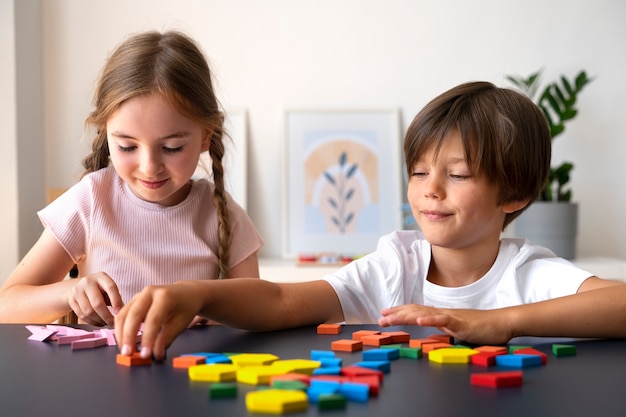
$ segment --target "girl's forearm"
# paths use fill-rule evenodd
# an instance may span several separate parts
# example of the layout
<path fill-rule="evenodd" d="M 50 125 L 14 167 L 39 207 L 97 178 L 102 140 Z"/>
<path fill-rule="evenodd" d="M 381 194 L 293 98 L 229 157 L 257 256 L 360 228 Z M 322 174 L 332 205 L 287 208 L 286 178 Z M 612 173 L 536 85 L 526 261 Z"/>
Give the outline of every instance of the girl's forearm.
<path fill-rule="evenodd" d="M 0 293 L 0 322 L 5 323 L 43 323 L 41 324 L 51 323 L 70 311 L 67 296 L 70 287 L 73 283 L 66 280 L 51 284 L 43 285 L 14 285 L 8 288 L 4 288 Z"/>

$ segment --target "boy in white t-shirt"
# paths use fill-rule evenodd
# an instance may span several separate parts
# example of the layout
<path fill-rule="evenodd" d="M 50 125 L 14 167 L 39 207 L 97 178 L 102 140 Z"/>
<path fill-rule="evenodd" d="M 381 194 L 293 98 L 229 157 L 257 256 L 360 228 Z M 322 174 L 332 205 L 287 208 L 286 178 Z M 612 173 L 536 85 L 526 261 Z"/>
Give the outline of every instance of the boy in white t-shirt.
<path fill-rule="evenodd" d="M 547 249 L 530 245 L 519 239 L 500 239 L 501 231 L 537 198 L 547 179 L 551 155 L 551 141 L 546 122 L 540 110 L 525 95 L 484 82 L 461 84 L 435 98 L 418 114 L 409 127 L 404 144 L 404 151 L 409 178 L 408 200 L 421 231 L 396 232 L 381 238 L 376 251 L 317 281 L 288 284 L 277 284 L 258 279 L 196 282 L 184 281 L 168 286 L 147 287 L 120 311 L 115 320 L 118 343 L 125 355 L 135 350 L 135 336 L 142 322 L 144 326 L 141 355 L 162 358 L 166 348 L 196 314 L 236 327 L 263 331 L 329 322 L 367 323 L 378 322 L 380 326 L 413 324 L 435 327 L 461 340 L 472 343 L 503 343 L 516 336 L 626 337 L 626 284 L 598 278 L 557 257 Z"/>

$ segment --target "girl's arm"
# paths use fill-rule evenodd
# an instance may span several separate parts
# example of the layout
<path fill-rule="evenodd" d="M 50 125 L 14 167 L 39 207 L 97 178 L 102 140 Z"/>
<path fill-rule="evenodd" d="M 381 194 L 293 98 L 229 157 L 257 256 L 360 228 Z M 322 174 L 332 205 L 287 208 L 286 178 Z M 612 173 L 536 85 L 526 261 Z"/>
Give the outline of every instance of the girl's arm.
<path fill-rule="evenodd" d="M 226 278 L 244 277 L 253 278 L 259 278 L 259 271 L 258 256 L 256 252 L 238 264 L 228 271 Z"/>
<path fill-rule="evenodd" d="M 0 322 L 27 323 L 51 323 L 71 310 L 75 311 L 79 319 L 89 324 L 98 325 L 113 324 L 113 316 L 107 306 L 112 305 L 114 310 L 120 310 L 123 304 L 117 286 L 109 276 L 102 272 L 76 279 L 64 280 L 74 262 L 52 233 L 45 228 L 41 236 L 0 289 Z"/>
<path fill-rule="evenodd" d="M 195 281 L 184 281 L 168 286 L 155 286 L 147 287 L 134 297 L 120 312 L 115 319 L 116 335 L 123 354 L 129 354 L 134 351 L 136 335 L 142 322 L 144 323 L 141 347 L 141 355 L 147 357 L 154 354 L 156 358 L 163 358 L 166 349 L 180 332 L 184 330 L 194 315 L 200 315 L 229 326 L 256 331 L 267 331 L 330 322 L 343 322 L 343 314 L 340 303 L 334 290 L 325 280 L 285 284 L 278 284 L 259 279 L 238 278 L 238 279 Z"/>
<path fill-rule="evenodd" d="M 413 324 L 435 327 L 463 341 L 479 344 L 499 344 L 508 342 L 511 338 L 521 336 L 591 338 L 626 338 L 626 283 L 591 277 L 582 284 L 577 294 L 529 304 L 490 310 L 440 309 L 415 305 L 406 305 L 383 310 L 379 324 L 383 326 Z"/>
<path fill-rule="evenodd" d="M 46 227 L 39 239 L 17 266 L 0 289 L 0 322 L 41 323 L 50 323 L 67 313 L 70 309 L 68 303 L 68 295 L 74 283 L 64 280 L 74 263 L 70 257 L 51 232 Z"/>

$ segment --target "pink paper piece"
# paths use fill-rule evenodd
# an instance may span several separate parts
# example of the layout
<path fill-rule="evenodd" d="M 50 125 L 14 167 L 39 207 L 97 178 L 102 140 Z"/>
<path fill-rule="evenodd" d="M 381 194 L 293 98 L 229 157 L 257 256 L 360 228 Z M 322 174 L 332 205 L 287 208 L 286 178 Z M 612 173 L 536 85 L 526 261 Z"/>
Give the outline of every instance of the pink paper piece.
<path fill-rule="evenodd" d="M 94 337 L 90 338 L 77 340 L 72 342 L 71 345 L 72 350 L 82 349 L 86 349 L 99 347 L 107 345 L 107 337 Z"/>
<path fill-rule="evenodd" d="M 100 332 L 101 336 L 106 338 L 108 346 L 117 346 L 116 340 L 115 337 L 115 333 L 114 329 L 113 329 L 103 328 L 105 329 L 100 329 Z"/>
<path fill-rule="evenodd" d="M 50 340 L 56 333 L 57 332 L 53 330 L 49 330 L 44 328 L 44 329 L 35 330 L 31 330 L 32 333 L 30 337 L 28 337 L 29 340 L 33 340 L 42 342 Z"/>

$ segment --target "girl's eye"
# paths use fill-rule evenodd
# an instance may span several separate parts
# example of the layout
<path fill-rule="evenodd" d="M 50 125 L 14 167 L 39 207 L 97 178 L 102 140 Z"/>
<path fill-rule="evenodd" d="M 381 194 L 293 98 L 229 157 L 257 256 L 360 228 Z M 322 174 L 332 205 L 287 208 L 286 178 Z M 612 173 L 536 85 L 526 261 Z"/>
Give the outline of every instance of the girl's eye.
<path fill-rule="evenodd" d="M 427 173 L 426 172 L 416 171 L 418 172 L 414 172 L 413 171 L 412 176 L 417 177 L 423 177 L 427 175 Z"/>
<path fill-rule="evenodd" d="M 183 150 L 183 148 L 181 145 L 180 147 L 174 148 L 163 147 L 164 152 L 167 153 L 171 154 L 179 152 Z"/>
<path fill-rule="evenodd" d="M 118 148 L 120 152 L 131 152 L 136 149 L 136 146 L 130 146 L 126 147 L 119 145 L 118 144 Z"/>

